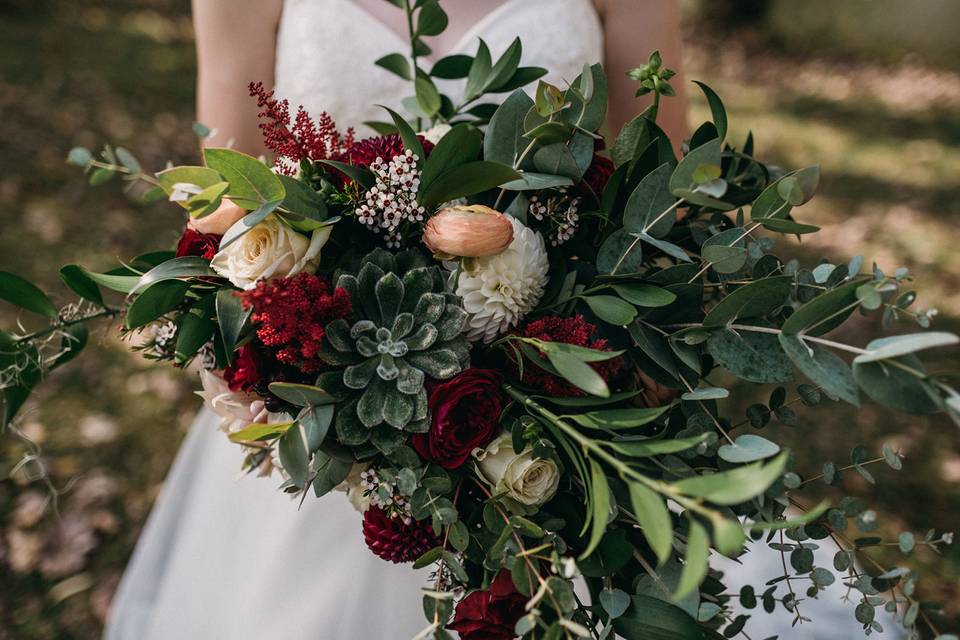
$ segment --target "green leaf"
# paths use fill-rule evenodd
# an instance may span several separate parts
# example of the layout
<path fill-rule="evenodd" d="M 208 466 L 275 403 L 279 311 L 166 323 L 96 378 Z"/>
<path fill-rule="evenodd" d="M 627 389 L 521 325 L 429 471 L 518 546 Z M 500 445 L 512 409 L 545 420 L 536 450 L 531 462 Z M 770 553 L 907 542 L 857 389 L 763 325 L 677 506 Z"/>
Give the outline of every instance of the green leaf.
<path fill-rule="evenodd" d="M 625 613 L 630 604 L 630 596 L 625 592 L 619 589 L 605 589 L 599 593 L 600 604 L 610 617 L 612 619 L 618 618 Z"/>
<path fill-rule="evenodd" d="M 663 500 L 657 493 L 643 485 L 629 480 L 628 485 L 632 506 L 638 522 L 647 541 L 657 558 L 659 563 L 663 564 L 670 556 L 672 549 L 673 528 L 671 516 Z"/>
<path fill-rule="evenodd" d="M 498 108 L 491 118 L 487 128 L 483 143 L 484 147 L 483 159 L 513 166 L 527 142 L 523 138 L 523 121 L 527 112 L 533 105 L 533 100 L 522 90 L 518 89 L 511 94 Z"/>
<path fill-rule="evenodd" d="M 227 193 L 234 203 L 246 209 L 255 209 L 267 202 L 282 202 L 285 196 L 285 190 L 278 176 L 256 158 L 231 149 L 221 148 L 206 148 L 203 152 L 204 160 L 209 168 L 221 174 L 231 185 Z"/>
<path fill-rule="evenodd" d="M 744 247 L 719 245 L 704 245 L 701 251 L 701 256 L 717 273 L 724 274 L 734 273 L 740 270 L 746 263 L 748 256 L 747 251 Z"/>
<path fill-rule="evenodd" d="M 538 190 L 551 188 L 561 186 L 570 186 L 575 183 L 568 177 L 523 171 L 519 173 L 519 178 L 500 185 L 502 189 L 515 191 Z"/>
<path fill-rule="evenodd" d="M 687 155 L 682 158 L 672 173 L 669 183 L 670 192 L 677 196 L 677 190 L 689 190 L 695 188 L 694 172 L 702 165 L 721 165 L 721 141 L 718 137 L 691 150 Z"/>
<path fill-rule="evenodd" d="M 738 464 L 743 463 L 753 462 L 771 457 L 780 452 L 780 446 L 758 435 L 750 434 L 745 434 L 737 437 L 733 444 L 727 444 L 720 447 L 718 451 L 718 456 L 725 461 Z"/>
<path fill-rule="evenodd" d="M 298 406 L 317 406 L 331 404 L 336 402 L 336 398 L 324 390 L 318 387 L 310 385 L 284 382 L 274 382 L 269 385 L 269 391 L 283 400 Z"/>
<path fill-rule="evenodd" d="M 619 274 L 632 274 L 639 273 L 643 267 L 643 259 L 642 246 L 638 239 L 622 228 L 615 231 L 605 239 L 600 248 L 597 256 L 596 267 L 600 273 L 611 274 L 615 271 Z"/>
<path fill-rule="evenodd" d="M 575 386 L 591 394 L 602 397 L 608 397 L 610 392 L 606 382 L 594 369 L 577 357 L 565 352 L 550 350 L 547 355 L 549 361 L 563 378 Z"/>
<path fill-rule="evenodd" d="M 318 497 L 325 495 L 331 491 L 347 478 L 352 468 L 352 460 L 343 460 L 320 451 L 315 454 L 315 462 L 316 476 L 313 482 L 314 493 Z"/>
<path fill-rule="evenodd" d="M 653 246 L 670 256 L 682 262 L 692 262 L 690 258 L 682 248 L 672 243 L 655 238 L 646 233 L 641 233 L 637 234 L 629 234 Z M 623 272 L 619 270 L 617 272 Z"/>
<path fill-rule="evenodd" d="M 547 353 L 561 353 L 570 355 L 584 362 L 595 362 L 608 360 L 619 356 L 623 354 L 625 350 L 614 350 L 608 351 L 589 348 L 571 344 L 556 342 L 538 342 L 540 349 Z"/>
<path fill-rule="evenodd" d="M 610 448 L 624 455 L 632 457 L 651 457 L 659 455 L 666 455 L 676 453 L 694 448 L 711 438 L 709 433 L 703 433 L 696 436 L 683 438 L 629 440 L 615 440 L 607 443 Z"/>
<path fill-rule="evenodd" d="M 430 206 L 461 197 L 472 196 L 505 183 L 519 178 L 519 174 L 511 167 L 498 163 L 483 160 L 465 163 L 448 170 L 443 173 L 417 197 L 419 202 L 425 206 Z"/>
<path fill-rule="evenodd" d="M 924 366 L 915 355 L 909 354 L 892 359 L 870 362 L 854 362 L 852 369 L 854 378 L 859 386 L 870 398 L 879 403 L 912 414 L 925 414 L 937 412 L 941 408 L 936 401 L 937 394 L 930 382 L 896 365 L 924 373 Z"/>
<path fill-rule="evenodd" d="M 430 73 L 432 77 L 443 79 L 459 79 L 467 77 L 473 59 L 471 56 L 463 54 L 453 54 L 439 59 L 432 67 Z"/>
<path fill-rule="evenodd" d="M 288 422 L 286 423 L 275 423 L 271 424 L 257 423 L 251 424 L 241 430 L 228 434 L 228 439 L 232 442 L 236 443 L 257 441 L 262 439 L 284 434 L 296 423 L 294 422 Z"/>
<path fill-rule="evenodd" d="M 565 417 L 584 427 L 608 430 L 630 429 L 645 425 L 654 421 L 670 409 L 670 405 L 661 407 L 645 408 L 615 409 L 603 410 L 569 415 Z M 622 446 L 629 446 L 626 442 Z"/>
<path fill-rule="evenodd" d="M 566 123 L 557 121 L 550 121 L 537 125 L 533 129 L 524 132 L 523 137 L 535 140 L 544 145 L 556 143 L 565 142 L 570 139 L 575 130 L 572 126 Z"/>
<path fill-rule="evenodd" d="M 374 64 L 383 68 L 406 80 L 411 80 L 412 76 L 408 59 L 403 55 L 399 53 L 390 53 L 376 60 Z"/>
<path fill-rule="evenodd" d="M 590 459 L 591 481 L 591 490 L 592 522 L 590 536 L 586 547 L 578 558 L 582 560 L 591 555 L 600 543 L 606 531 L 610 508 L 610 495 L 608 482 L 602 467 L 598 462 Z"/>
<path fill-rule="evenodd" d="M 429 78 L 422 76 L 418 76 L 415 81 L 415 92 L 417 103 L 423 111 L 428 117 L 432 117 L 440 110 L 441 104 L 441 100 L 439 92 L 434 84 Z"/>
<path fill-rule="evenodd" d="M 298 420 L 304 431 L 309 452 L 314 452 L 322 445 L 332 423 L 334 414 L 334 404 L 327 404 L 329 405 L 310 406 L 303 412 Z"/>
<path fill-rule="evenodd" d="M 417 21 L 416 36 L 435 36 L 443 32 L 446 28 L 448 24 L 448 17 L 446 13 L 440 6 L 437 0 L 427 0 L 422 3 L 420 11 L 417 17 Z"/>
<path fill-rule="evenodd" d="M 435 180 L 446 171 L 458 166 L 477 159 L 480 154 L 483 141 L 480 131 L 467 125 L 456 125 L 438 142 L 423 165 L 420 186 L 420 191 L 426 191 Z"/>
<path fill-rule="evenodd" d="M 309 470 L 309 456 L 303 434 L 299 425 L 295 423 L 279 440 L 278 449 L 280 462 L 284 469 L 290 476 L 291 481 L 298 487 L 302 487 L 307 481 Z"/>
<path fill-rule="evenodd" d="M 885 337 L 871 341 L 866 347 L 867 353 L 859 355 L 854 359 L 854 364 L 859 364 L 894 358 L 928 349 L 956 345 L 960 340 L 956 335 L 944 332 L 926 332 Z"/>
<path fill-rule="evenodd" d="M 372 173 L 361 167 L 357 167 L 350 164 L 332 160 L 319 160 L 320 163 L 331 167 L 343 173 L 349 178 L 365 188 L 369 188 L 374 185 L 375 179 Z"/>
<path fill-rule="evenodd" d="M 195 302 L 188 312 L 182 316 L 182 320 L 178 329 L 175 350 L 175 362 L 182 365 L 190 361 L 196 354 L 212 337 L 216 327 L 213 317 L 214 313 L 214 295 L 208 295 Z"/>
<path fill-rule="evenodd" d="M 808 344 L 797 336 L 781 334 L 777 336 L 784 351 L 798 369 L 812 381 L 823 388 L 827 392 L 856 406 L 860 406 L 856 383 L 850 368 L 845 362 L 833 353 L 815 343 Z"/>
<path fill-rule="evenodd" d="M 681 574 L 681 578 L 674 596 L 674 600 L 681 600 L 687 595 L 699 587 L 707 573 L 710 544 L 708 532 L 698 521 L 690 519 L 690 529 L 688 535 L 684 566 Z"/>
<path fill-rule="evenodd" d="M 788 382 L 793 379 L 793 371 L 790 360 L 785 356 L 775 335 L 764 333 L 724 329 L 711 332 L 706 344 L 710 354 L 718 364 L 737 376 L 748 381 L 764 384 L 778 384 Z"/>
<path fill-rule="evenodd" d="M 168 197 L 175 191 L 175 184 L 189 184 L 197 186 L 202 190 L 224 181 L 224 177 L 212 168 L 197 166 L 178 166 L 161 171 L 155 174 L 160 187 Z M 185 209 L 190 208 L 186 200 L 176 202 Z"/>
<path fill-rule="evenodd" d="M 406 150 L 410 150 L 418 157 L 417 164 L 421 164 L 425 158 L 423 147 L 416 133 L 402 116 L 393 110 L 385 106 L 379 105 L 389 113 L 397 129 Z"/>
<path fill-rule="evenodd" d="M 67 163 L 76 166 L 85 167 L 93 160 L 93 156 L 89 149 L 82 147 L 73 147 L 68 153 L 66 160 Z"/>
<path fill-rule="evenodd" d="M 704 326 L 723 326 L 741 317 L 757 317 L 766 315 L 782 307 L 788 300 L 793 287 L 793 276 L 775 276 L 753 281 L 748 284 L 735 289 L 712 308 L 703 321 Z"/>
<path fill-rule="evenodd" d="M 91 278 L 86 275 L 85 271 L 76 265 L 66 265 L 60 269 L 59 273 L 62 281 L 72 290 L 84 299 L 91 301 L 103 307 L 103 299 L 100 291 L 97 285 Z"/>
<path fill-rule="evenodd" d="M 787 462 L 787 452 L 783 452 L 767 463 L 757 462 L 730 470 L 685 478 L 673 483 L 676 489 L 689 496 L 701 498 L 719 505 L 730 506 L 744 503 L 761 494 L 782 476 Z"/>
<path fill-rule="evenodd" d="M 705 84 L 694 79 L 694 83 L 698 85 L 703 92 L 706 98 L 711 111 L 713 122 L 718 132 L 719 138 L 721 141 L 725 139 L 728 125 L 726 111 L 722 101 L 715 91 Z"/>
<path fill-rule="evenodd" d="M 689 391 L 682 394 L 681 398 L 686 401 L 697 401 L 723 399 L 729 396 L 729 392 L 727 389 L 715 387 L 701 387 L 694 390 Z"/>
<path fill-rule="evenodd" d="M 140 280 L 140 275 L 117 275 L 109 273 L 98 273 L 92 272 L 79 265 L 66 265 L 60 272 L 69 269 L 72 279 L 77 273 L 94 283 L 105 287 L 111 290 L 125 293 L 129 293 Z"/>
<path fill-rule="evenodd" d="M 185 203 L 192 219 L 196 219 L 204 217 L 214 212 L 220 206 L 223 197 L 229 187 L 229 183 L 225 182 L 219 182 L 204 189 L 187 199 Z"/>
<path fill-rule="evenodd" d="M 639 283 L 626 283 L 614 285 L 614 289 L 620 297 L 635 305 L 648 308 L 656 308 L 666 306 L 674 302 L 677 296 L 672 292 L 668 290 L 654 285 Z"/>
<path fill-rule="evenodd" d="M 154 283 L 145 288 L 133 301 L 128 307 L 125 318 L 125 326 L 129 329 L 139 328 L 155 320 L 183 303 L 187 292 L 191 287 L 191 283 L 178 280 L 163 280 Z"/>
<path fill-rule="evenodd" d="M 482 88 L 486 83 L 490 75 L 492 68 L 491 56 L 487 45 L 482 38 L 480 38 L 477 52 L 474 58 L 468 73 L 466 85 L 464 91 L 464 101 L 470 101 L 479 96 L 482 92 Z"/>
<path fill-rule="evenodd" d="M 584 297 L 583 299 L 597 317 L 606 322 L 618 326 L 625 326 L 632 322 L 637 316 L 637 310 L 633 305 L 615 296 L 602 295 Z"/>
<path fill-rule="evenodd" d="M 580 181 L 582 174 L 570 147 L 560 142 L 540 148 L 534 155 L 534 164 L 538 171 L 548 175 L 555 175 L 567 177 L 575 181 Z"/>
<path fill-rule="evenodd" d="M 681 609 L 663 600 L 647 596 L 632 596 L 630 606 L 625 614 L 612 622 L 617 634 L 627 640 L 702 640 L 706 637 L 694 619 Z"/>
<path fill-rule="evenodd" d="M 515 72 L 511 78 L 505 83 L 495 89 L 488 89 L 488 93 L 500 93 L 511 92 L 517 89 L 525 86 L 541 78 L 547 74 L 547 70 L 541 67 L 527 66 L 520 66 Z M 472 110 L 468 111 L 472 113 Z"/>
<path fill-rule="evenodd" d="M 325 201 L 313 188 L 301 181 L 285 175 L 278 174 L 286 192 L 286 196 L 280 206 L 286 211 L 315 221 L 322 221 L 327 219 L 327 209 Z"/>
<path fill-rule="evenodd" d="M 656 237 L 663 237 L 670 231 L 676 218 L 675 214 L 661 215 L 674 204 L 675 199 L 668 188 L 672 171 L 669 164 L 664 163 L 646 175 L 632 192 L 625 206 L 623 217 L 623 226 L 628 232 L 639 233 L 645 231 Z"/>
<path fill-rule="evenodd" d="M 775 218 L 762 218 L 757 220 L 763 227 L 769 230 L 780 233 L 801 235 L 805 234 L 814 233 L 820 230 L 820 227 L 808 224 L 803 224 L 790 220 Z"/>
<path fill-rule="evenodd" d="M 0 298 L 22 308 L 54 319 L 58 317 L 58 311 L 46 294 L 30 282 L 10 272 L 0 271 Z"/>
<path fill-rule="evenodd" d="M 229 289 L 222 289 L 216 293 L 216 312 L 223 344 L 228 360 L 232 362 L 232 355 L 243 327 L 252 310 L 243 308 L 243 304 L 236 291 Z"/>
<path fill-rule="evenodd" d="M 492 67 L 481 89 L 481 92 L 495 91 L 504 85 L 512 78 L 518 67 L 522 53 L 522 46 L 520 38 L 516 37 L 508 47 L 504 53 Z"/>
<path fill-rule="evenodd" d="M 718 552 L 725 556 L 733 558 L 740 554 L 746 541 L 746 537 L 743 526 L 737 518 L 728 518 L 719 515 L 711 518 L 711 523 L 713 527 L 713 534 L 714 544 Z"/>
<path fill-rule="evenodd" d="M 786 334 L 810 333 L 814 335 L 819 335 L 838 325 L 845 317 L 841 312 L 848 307 L 851 312 L 857 301 L 856 291 L 863 281 L 852 281 L 819 295 L 797 309 L 783 324 L 781 329 Z M 816 331 L 809 330 L 817 324 Z"/>
<path fill-rule="evenodd" d="M 217 277 L 217 273 L 209 266 L 209 261 L 202 257 L 196 256 L 185 256 L 169 260 L 156 266 L 142 275 L 130 292 L 138 292 L 157 282 L 174 279 L 189 277 Z"/>

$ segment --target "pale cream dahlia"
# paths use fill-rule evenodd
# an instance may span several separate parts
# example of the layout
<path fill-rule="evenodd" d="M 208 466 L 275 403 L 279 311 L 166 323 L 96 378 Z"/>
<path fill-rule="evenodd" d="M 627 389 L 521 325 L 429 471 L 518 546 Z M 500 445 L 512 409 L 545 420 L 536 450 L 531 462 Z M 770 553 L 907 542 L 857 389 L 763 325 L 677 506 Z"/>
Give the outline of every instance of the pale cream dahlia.
<path fill-rule="evenodd" d="M 510 218 L 514 228 L 513 239 L 507 249 L 497 254 L 467 261 L 457 281 L 455 293 L 463 299 L 464 309 L 470 314 L 465 332 L 470 340 L 482 340 L 488 344 L 515 325 L 539 302 L 548 279 L 548 259 L 543 238 L 540 234 L 525 226 L 514 218 Z"/>

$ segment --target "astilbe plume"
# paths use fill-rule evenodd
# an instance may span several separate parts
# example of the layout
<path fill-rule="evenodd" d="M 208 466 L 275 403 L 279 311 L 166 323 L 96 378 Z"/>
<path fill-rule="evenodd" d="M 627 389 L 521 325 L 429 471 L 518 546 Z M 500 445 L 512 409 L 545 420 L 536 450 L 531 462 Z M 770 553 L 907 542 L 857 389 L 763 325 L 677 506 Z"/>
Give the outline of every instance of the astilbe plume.
<path fill-rule="evenodd" d="M 294 173 L 294 167 L 301 159 L 318 160 L 324 159 L 335 160 L 346 160 L 354 142 L 354 132 L 352 128 L 341 134 L 332 118 L 325 111 L 314 121 L 301 105 L 291 120 L 289 103 L 286 99 L 280 100 L 274 97 L 274 91 L 265 89 L 261 82 L 249 84 L 250 95 L 257 98 L 257 106 L 262 110 L 257 114 L 261 121 L 259 127 L 263 134 L 265 146 L 276 154 L 277 158 L 288 160 L 288 163 L 279 163 L 280 170 L 288 175 Z"/>
<path fill-rule="evenodd" d="M 567 318 L 552 316 L 544 317 L 527 323 L 516 335 L 548 342 L 564 343 L 604 351 L 611 350 L 606 339 L 596 337 L 596 326 L 586 321 L 581 314 Z M 521 382 L 554 397 L 567 397 L 584 395 L 581 390 L 568 382 L 544 370 L 535 363 L 531 362 L 524 355 Z M 588 364 L 608 383 L 623 367 L 623 358 L 618 357 Z M 520 366 L 513 355 L 508 362 L 515 375 L 520 375 Z M 546 362 L 546 357 L 541 354 L 541 358 Z"/>
<path fill-rule="evenodd" d="M 311 274 L 301 273 L 293 277 L 260 282 L 253 290 L 240 293 L 245 308 L 253 308 L 251 320 L 256 328 L 256 335 L 264 345 L 274 351 L 275 357 L 281 363 L 293 366 L 306 373 L 312 373 L 322 370 L 325 364 L 320 355 L 325 332 L 324 328 L 330 321 L 348 316 L 352 308 L 350 296 L 344 288 L 336 288 L 331 292 L 328 284 L 321 278 Z"/>

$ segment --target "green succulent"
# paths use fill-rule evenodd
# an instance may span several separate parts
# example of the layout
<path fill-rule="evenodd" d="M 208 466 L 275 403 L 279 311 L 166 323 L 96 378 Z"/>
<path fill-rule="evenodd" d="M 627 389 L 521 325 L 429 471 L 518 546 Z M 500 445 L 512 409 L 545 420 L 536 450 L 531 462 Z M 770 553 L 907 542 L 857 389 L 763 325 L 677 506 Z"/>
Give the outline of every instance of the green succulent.
<path fill-rule="evenodd" d="M 326 389 L 336 385 L 338 394 L 348 401 L 338 413 L 336 424 L 339 438 L 343 444 L 361 444 L 369 438 L 372 429 L 378 428 L 381 436 L 395 441 L 380 425 L 413 432 L 427 431 L 429 424 L 425 383 L 427 376 L 437 380 L 449 379 L 466 368 L 469 357 L 469 344 L 462 334 L 467 315 L 456 296 L 445 292 L 443 279 L 438 268 L 430 265 L 419 252 L 405 252 L 396 256 L 378 248 L 364 257 L 357 273 L 341 273 L 335 284 L 350 292 L 354 307 L 352 318 L 332 321 L 326 328 L 324 359 L 331 364 L 344 367 L 332 381 L 327 373 Z"/>

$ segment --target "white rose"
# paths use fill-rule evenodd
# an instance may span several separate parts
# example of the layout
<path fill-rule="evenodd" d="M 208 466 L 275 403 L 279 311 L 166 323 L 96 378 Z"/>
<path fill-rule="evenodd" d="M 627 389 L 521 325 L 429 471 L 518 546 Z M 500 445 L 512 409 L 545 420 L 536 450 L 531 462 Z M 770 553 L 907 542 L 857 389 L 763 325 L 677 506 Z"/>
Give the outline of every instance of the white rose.
<path fill-rule="evenodd" d="M 332 224 L 315 230 L 309 238 L 295 231 L 272 214 L 216 254 L 211 262 L 211 267 L 219 274 L 238 287 L 245 289 L 252 289 L 258 280 L 279 277 L 291 276 L 303 271 L 310 273 L 316 270 L 319 263 L 321 249 L 328 240 L 332 230 Z"/>
<path fill-rule="evenodd" d="M 444 123 L 440 123 L 419 134 L 425 139 L 435 145 L 451 130 L 451 125 Z"/>
<path fill-rule="evenodd" d="M 539 505 L 549 500 L 557 490 L 560 478 L 559 468 L 552 459 L 534 459 L 532 449 L 528 447 L 518 455 L 514 452 L 510 434 L 503 434 L 490 443 L 486 448 L 475 453 L 480 471 L 485 480 L 493 486 L 495 493 L 505 493 L 516 501 L 526 505 Z"/>
<path fill-rule="evenodd" d="M 240 391 L 232 391 L 226 381 L 217 373 L 206 370 L 200 370 L 202 390 L 196 393 L 205 400 L 205 405 L 221 419 L 220 428 L 227 433 L 234 433 L 254 423 L 271 424 L 289 422 L 291 418 L 288 414 L 271 412 L 267 410 L 262 399 L 257 394 Z"/>

